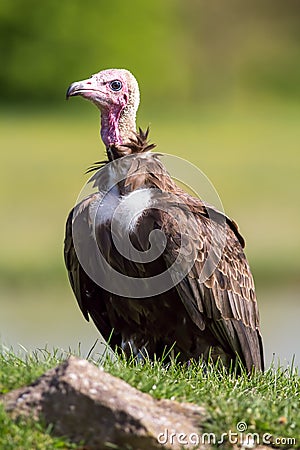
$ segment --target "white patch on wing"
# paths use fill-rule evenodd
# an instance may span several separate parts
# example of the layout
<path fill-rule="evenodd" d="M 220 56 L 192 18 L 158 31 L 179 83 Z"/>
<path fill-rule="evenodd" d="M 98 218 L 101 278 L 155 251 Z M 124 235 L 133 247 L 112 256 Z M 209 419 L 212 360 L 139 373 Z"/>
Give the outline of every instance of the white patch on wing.
<path fill-rule="evenodd" d="M 145 188 L 131 192 L 130 194 L 123 197 L 116 212 L 118 222 L 124 225 L 125 223 L 125 228 L 130 231 L 134 230 L 135 227 L 139 219 L 150 206 L 152 201 L 152 194 L 151 189 Z"/>
<path fill-rule="evenodd" d="M 129 232 L 133 231 L 139 219 L 149 207 L 151 205 L 152 197 L 151 189 L 145 188 L 134 191 L 127 195 L 122 197 L 119 196 L 118 188 L 114 187 L 100 200 L 99 198 L 90 205 L 90 217 L 92 221 L 97 213 L 97 220 L 99 225 L 112 222 L 117 226 L 119 230 L 123 230 L 125 232 Z"/>
<path fill-rule="evenodd" d="M 119 205 L 121 200 L 117 186 L 114 186 L 109 192 L 104 195 L 100 202 L 99 202 L 95 205 L 97 209 L 96 214 L 97 212 L 97 217 L 101 224 L 106 224 L 104 223 L 110 222 L 115 212 Z"/>

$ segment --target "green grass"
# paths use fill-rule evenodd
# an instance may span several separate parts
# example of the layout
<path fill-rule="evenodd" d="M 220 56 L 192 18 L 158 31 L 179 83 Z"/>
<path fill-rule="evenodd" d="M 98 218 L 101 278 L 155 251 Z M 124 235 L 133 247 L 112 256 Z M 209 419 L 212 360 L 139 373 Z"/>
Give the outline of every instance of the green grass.
<path fill-rule="evenodd" d="M 51 427 L 45 428 L 42 424 L 25 419 L 20 419 L 15 423 L 5 412 L 1 404 L 0 406 L 0 448 L 7 450 L 41 450 L 64 449 L 78 449 L 77 445 L 68 442 L 66 439 L 58 438 L 51 436 Z"/>
<path fill-rule="evenodd" d="M 207 418 L 202 426 L 205 433 L 215 433 L 218 439 L 224 432 L 236 432 L 238 422 L 246 422 L 249 432 L 271 435 L 275 438 L 285 438 L 285 444 L 277 446 L 284 448 L 300 448 L 300 414 L 299 375 L 293 367 L 285 369 L 272 367 L 264 373 L 257 373 L 250 377 L 244 373 L 237 375 L 234 370 L 228 374 L 222 367 L 208 366 L 206 370 L 198 363 L 193 363 L 187 367 L 177 364 L 175 360 L 167 366 L 157 361 L 152 363 L 146 360 L 143 364 L 117 357 L 114 361 L 101 357 L 94 363 L 103 365 L 108 372 L 123 379 L 131 385 L 157 398 L 165 398 L 194 403 L 204 406 L 207 411 Z M 3 350 L 0 356 L 0 394 L 32 382 L 46 370 L 60 363 L 67 355 L 56 351 L 50 352 L 46 349 L 37 351 L 27 355 L 25 359 L 20 357 L 11 351 Z M 59 448 L 75 448 L 63 440 L 52 436 L 51 427 L 47 429 L 40 423 L 35 423 L 25 420 L 13 422 L 2 408 L 0 412 L 0 448 L 25 450 Z M 297 439 L 295 445 L 287 444 L 287 438 Z"/>
<path fill-rule="evenodd" d="M 0 448 L 7 450 L 41 450 L 64 449 L 74 449 L 79 447 L 70 443 L 66 439 L 58 438 L 51 435 L 51 426 L 47 427 L 43 425 L 43 423 L 24 418 L 21 418 L 15 421 L 11 419 L 4 409 L 3 404 L 0 403 Z M 0 355 L 0 401 L 1 399 L 1 394 L 5 394 L 11 390 L 31 383 L 43 373 L 47 370 L 59 364 L 62 360 L 62 356 L 55 352 L 50 353 L 46 350 L 37 352 L 30 355 L 25 359 L 17 355 L 11 351 L 3 350 Z"/>

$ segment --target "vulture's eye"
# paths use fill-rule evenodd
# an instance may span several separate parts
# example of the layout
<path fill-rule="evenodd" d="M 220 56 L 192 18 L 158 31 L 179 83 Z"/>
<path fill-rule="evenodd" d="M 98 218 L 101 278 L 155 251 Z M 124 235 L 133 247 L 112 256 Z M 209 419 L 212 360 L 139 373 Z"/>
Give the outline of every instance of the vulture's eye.
<path fill-rule="evenodd" d="M 110 88 L 114 91 L 118 91 L 122 89 L 122 82 L 119 80 L 114 80 L 109 83 Z"/>

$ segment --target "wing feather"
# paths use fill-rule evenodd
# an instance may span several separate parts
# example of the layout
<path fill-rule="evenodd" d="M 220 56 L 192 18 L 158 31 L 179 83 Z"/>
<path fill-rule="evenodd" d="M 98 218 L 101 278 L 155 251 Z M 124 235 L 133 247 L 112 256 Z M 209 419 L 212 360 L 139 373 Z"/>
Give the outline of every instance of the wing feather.
<path fill-rule="evenodd" d="M 237 230 L 237 226 L 224 216 L 223 224 L 219 221 L 221 213 L 214 217 L 207 217 L 203 212 L 203 203 L 199 200 L 199 206 L 198 211 L 193 197 L 191 209 L 194 213 L 197 225 L 197 230 L 185 236 L 186 242 L 184 252 L 184 258 L 194 257 L 196 248 L 196 258 L 194 266 L 182 282 L 176 286 L 178 293 L 193 321 L 204 331 L 205 327 L 210 330 L 226 352 L 232 355 L 238 354 L 249 371 L 254 367 L 263 369 L 262 341 L 259 328 L 259 317 L 252 275 L 243 248 L 243 240 Z M 176 256 L 180 240 L 175 228 L 171 229 L 165 221 L 162 225 L 168 236 L 168 243 L 164 258 L 169 267 Z M 209 253 L 211 257 L 212 268 L 215 263 L 215 267 L 211 274 L 205 281 L 201 281 L 201 275 Z M 180 223 L 181 212 L 177 211 L 177 219 Z M 186 194 L 184 200 L 187 205 L 189 198 Z M 226 240 L 222 246 L 222 238 Z"/>
<path fill-rule="evenodd" d="M 110 294 L 95 283 L 88 276 L 80 264 L 75 249 L 73 239 L 73 231 L 74 221 L 77 228 L 80 228 L 82 233 L 87 235 L 91 234 L 88 226 L 90 217 L 88 207 L 93 199 L 89 197 L 73 209 L 69 215 L 66 224 L 64 251 L 65 264 L 67 269 L 71 286 L 84 317 L 89 321 L 90 316 L 106 342 L 110 338 L 110 345 L 113 347 L 121 345 L 121 335 L 116 331 L 112 334 L 113 327 L 106 306 L 110 299 Z"/>

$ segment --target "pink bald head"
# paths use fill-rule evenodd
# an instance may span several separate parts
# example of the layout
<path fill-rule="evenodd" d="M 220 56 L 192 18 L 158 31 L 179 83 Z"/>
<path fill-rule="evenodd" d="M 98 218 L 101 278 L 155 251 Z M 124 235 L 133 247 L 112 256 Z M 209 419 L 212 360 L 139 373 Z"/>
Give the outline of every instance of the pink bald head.
<path fill-rule="evenodd" d="M 107 69 L 93 75 L 88 79 L 81 81 L 72 83 L 67 92 L 67 98 L 74 96 L 81 96 L 93 102 L 101 110 L 101 137 L 107 147 L 112 144 L 122 145 L 131 138 L 136 129 L 135 120 L 137 111 L 139 104 L 139 90 L 137 81 L 129 71 L 124 69 Z"/>

